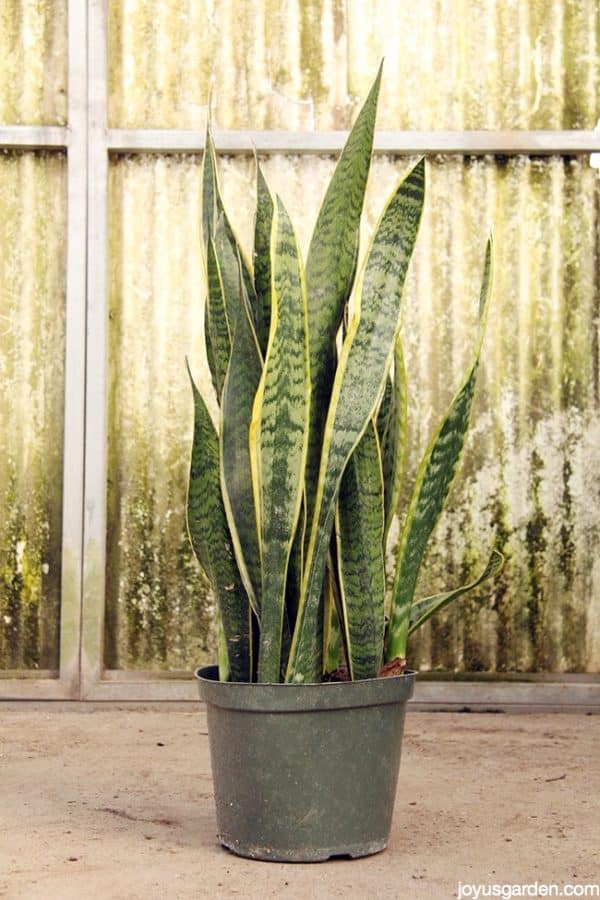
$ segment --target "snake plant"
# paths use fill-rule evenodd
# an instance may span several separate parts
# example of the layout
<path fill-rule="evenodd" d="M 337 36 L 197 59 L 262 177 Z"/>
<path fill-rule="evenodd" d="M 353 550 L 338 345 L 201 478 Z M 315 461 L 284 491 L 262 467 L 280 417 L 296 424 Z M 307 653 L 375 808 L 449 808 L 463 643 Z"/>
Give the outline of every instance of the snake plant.
<path fill-rule="evenodd" d="M 386 546 L 403 479 L 407 426 L 407 383 L 400 336 L 401 301 L 407 270 L 417 236 L 425 196 L 425 163 L 421 159 L 393 190 L 378 221 L 362 264 L 358 267 L 360 222 L 372 151 L 381 69 L 346 142 L 323 201 L 304 263 L 292 224 L 281 198 L 272 195 L 257 160 L 257 202 L 252 259 L 245 256 L 225 210 L 219 187 L 215 149 L 209 124 L 203 162 L 202 233 L 208 290 L 205 308 L 206 351 L 219 410 L 217 426 L 191 376 L 195 419 L 188 497 L 188 527 L 192 546 L 212 585 L 218 612 L 220 680 L 274 682 L 321 682 L 333 669 L 354 680 L 402 670 L 410 634 L 440 609 L 499 570 L 503 557 L 494 549 L 483 573 L 471 583 L 425 599 L 415 600 L 415 588 L 428 541 L 451 489 L 467 432 L 480 356 L 491 284 L 492 246 L 486 244 L 479 307 L 479 333 L 465 378 L 422 458 L 400 532 L 393 576 L 386 570 Z"/>

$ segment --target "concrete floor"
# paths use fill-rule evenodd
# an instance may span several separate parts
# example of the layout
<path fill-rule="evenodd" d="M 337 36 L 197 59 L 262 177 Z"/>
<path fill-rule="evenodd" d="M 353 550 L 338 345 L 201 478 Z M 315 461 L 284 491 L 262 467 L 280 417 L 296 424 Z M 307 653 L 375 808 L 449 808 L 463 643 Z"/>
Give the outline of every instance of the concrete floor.
<path fill-rule="evenodd" d="M 0 897 L 54 900 L 143 900 L 211 897 L 219 898 L 449 898 L 458 896 L 459 885 L 600 883 L 600 716 L 408 713 L 400 778 L 391 841 L 386 852 L 363 860 L 301 865 L 252 862 L 235 857 L 217 845 L 205 716 L 202 707 L 125 708 L 52 704 L 0 705 Z"/>

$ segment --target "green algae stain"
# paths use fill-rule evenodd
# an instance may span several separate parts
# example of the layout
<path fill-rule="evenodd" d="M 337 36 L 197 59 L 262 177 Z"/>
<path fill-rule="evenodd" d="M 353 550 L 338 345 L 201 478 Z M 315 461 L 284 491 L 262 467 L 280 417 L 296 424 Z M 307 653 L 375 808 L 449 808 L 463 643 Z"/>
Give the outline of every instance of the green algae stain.
<path fill-rule="evenodd" d="M 58 669 L 58 618 L 44 601 L 49 591 L 44 591 L 45 572 L 49 567 L 49 546 L 44 534 L 37 535 L 28 527 L 21 511 L 14 507 L 4 537 L 4 545 L 0 553 L 0 669 Z M 54 565 L 60 573 L 60 562 L 55 558 Z M 48 616 L 54 622 L 43 622 Z M 48 588 L 56 586 L 52 582 Z"/>
<path fill-rule="evenodd" d="M 528 615 L 527 626 L 532 647 L 533 660 L 531 670 L 535 672 L 545 671 L 547 664 L 544 612 L 545 595 L 544 556 L 548 546 L 547 532 L 548 520 L 543 510 L 540 498 L 540 490 L 544 465 L 543 460 L 536 450 L 533 450 L 531 458 L 533 512 L 526 526 L 525 538 L 527 549 L 527 559 L 529 590 L 526 606 Z"/>
<path fill-rule="evenodd" d="M 495 668 L 499 673 L 519 669 L 515 622 L 515 603 L 517 599 L 511 587 L 511 559 L 509 549 L 511 530 L 508 523 L 508 512 L 505 485 L 501 484 L 494 496 L 489 507 L 490 522 L 494 536 L 494 545 L 505 556 L 505 564 L 503 570 L 494 580 L 492 588 L 492 607 L 496 615 L 496 659 Z"/>
<path fill-rule="evenodd" d="M 212 604 L 206 579 L 193 557 L 185 527 L 185 484 L 184 457 L 165 460 L 165 470 L 177 471 L 177 479 L 166 498 L 160 496 L 149 472 L 157 456 L 142 438 L 137 440 L 137 462 L 126 483 L 118 477 L 115 483 L 121 487 L 109 491 L 111 509 L 119 508 L 115 522 L 118 527 L 107 547 L 107 573 L 116 566 L 120 576 L 107 579 L 105 665 L 109 668 L 140 669 L 189 669 L 207 659 L 214 647 L 214 630 L 211 624 Z M 117 464 L 122 467 L 126 457 L 120 456 Z M 129 440 L 121 452 L 126 454 Z"/>
<path fill-rule="evenodd" d="M 569 455 L 571 442 L 567 440 L 566 455 L 563 462 L 562 477 L 563 490 L 560 507 L 562 515 L 559 537 L 558 570 L 563 581 L 563 601 L 560 608 L 562 629 L 561 646 L 566 672 L 585 671 L 586 627 L 586 614 L 579 604 L 578 599 L 574 594 L 577 556 L 577 550 L 574 535 L 573 510 L 573 500 L 571 484 L 573 473 L 573 467 Z"/>
<path fill-rule="evenodd" d="M 327 89 L 322 78 L 322 72 L 324 63 L 323 50 L 319 26 L 323 16 L 323 0 L 305 0 L 300 5 L 300 39 L 303 95 L 312 99 L 313 103 L 318 104 L 327 97 Z"/>

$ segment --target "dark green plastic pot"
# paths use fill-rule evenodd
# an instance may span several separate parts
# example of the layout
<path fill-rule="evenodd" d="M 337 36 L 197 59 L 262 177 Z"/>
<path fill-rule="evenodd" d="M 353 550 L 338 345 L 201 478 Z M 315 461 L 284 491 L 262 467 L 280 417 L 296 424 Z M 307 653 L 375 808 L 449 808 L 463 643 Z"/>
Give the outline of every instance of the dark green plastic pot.
<path fill-rule="evenodd" d="M 336 856 L 362 857 L 383 850 L 388 842 L 397 783 L 406 704 L 414 689 L 414 674 L 349 683 L 305 684 L 258 684 L 219 682 L 216 665 L 197 670 L 201 700 L 206 701 L 219 842 L 241 857 L 287 862 L 320 861 Z"/>

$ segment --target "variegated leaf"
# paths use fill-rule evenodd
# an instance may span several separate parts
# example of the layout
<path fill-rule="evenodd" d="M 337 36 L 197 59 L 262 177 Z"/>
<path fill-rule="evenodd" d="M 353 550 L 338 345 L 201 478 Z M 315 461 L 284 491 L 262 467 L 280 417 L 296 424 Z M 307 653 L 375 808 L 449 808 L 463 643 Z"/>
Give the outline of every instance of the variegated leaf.
<path fill-rule="evenodd" d="M 203 162 L 202 193 L 202 235 L 206 254 L 209 238 L 214 238 L 221 269 L 221 275 L 225 291 L 237 287 L 237 262 L 239 256 L 245 286 L 253 313 L 256 319 L 256 298 L 251 267 L 230 223 L 224 207 L 219 187 L 217 161 L 210 120 L 209 121 L 206 134 Z M 235 326 L 238 312 L 229 319 L 230 332 Z"/>
<path fill-rule="evenodd" d="M 238 321 L 242 307 L 243 281 L 241 277 L 241 261 L 235 242 L 231 241 L 227 231 L 224 218 L 220 216 L 217 223 L 214 238 L 214 250 L 218 264 L 218 268 L 224 305 L 229 332 L 232 334 Z"/>
<path fill-rule="evenodd" d="M 336 366 L 336 336 L 342 320 L 345 306 L 353 285 L 358 255 L 360 220 L 371 159 L 377 104 L 381 78 L 381 68 L 349 136 L 330 182 L 318 216 L 307 257 L 306 274 L 309 322 L 312 401 L 306 479 L 308 523 L 312 522 L 314 504 L 325 422 Z"/>
<path fill-rule="evenodd" d="M 260 682 L 278 682 L 280 677 L 287 569 L 302 502 L 310 395 L 306 298 L 303 270 L 296 239 L 291 222 L 281 200 L 277 198 L 272 247 L 273 296 L 269 341 L 263 372 L 254 407 L 252 437 L 259 442 L 251 451 L 257 453 L 260 503 L 260 537 L 262 573 L 261 630 L 258 676 Z"/>
<path fill-rule="evenodd" d="M 376 423 L 380 446 L 383 444 L 385 433 L 388 423 L 392 401 L 393 391 L 393 380 L 390 372 L 386 378 L 384 390 L 377 412 Z"/>
<path fill-rule="evenodd" d="M 420 627 L 433 615 L 467 592 L 477 587 L 488 579 L 496 576 L 504 566 L 504 556 L 498 551 L 494 549 L 482 574 L 475 580 L 454 590 L 425 598 L 413 604 L 410 612 L 409 635 Z"/>
<path fill-rule="evenodd" d="M 220 402 L 231 351 L 231 334 L 226 310 L 224 293 L 220 270 L 213 239 L 209 236 L 207 248 L 207 269 L 208 291 L 206 311 L 206 320 L 213 362 L 212 371 L 218 400 Z"/>
<path fill-rule="evenodd" d="M 379 221 L 363 271 L 359 302 L 349 326 L 337 369 L 325 431 L 316 497 L 306 560 L 302 595 L 286 678 L 290 681 L 320 681 L 322 674 L 322 613 L 321 594 L 326 560 L 341 479 L 347 463 L 376 410 L 392 360 L 394 345 L 398 333 L 401 296 L 408 265 L 416 238 L 424 199 L 425 177 L 424 163 L 422 159 L 393 193 Z"/>
<path fill-rule="evenodd" d="M 251 320 L 251 313 L 242 283 L 242 301 L 234 336 L 221 402 L 221 471 L 223 498 L 229 522 L 239 569 L 254 610 L 259 616 L 261 583 L 260 554 L 252 484 L 249 433 L 254 401 L 262 372 L 262 360 Z"/>
<path fill-rule="evenodd" d="M 291 632 L 295 624 L 301 590 L 303 567 L 305 534 L 306 526 L 306 507 L 303 493 L 303 496 L 299 518 L 290 554 L 288 568 L 286 584 L 286 606 Z"/>
<path fill-rule="evenodd" d="M 206 354 L 207 361 L 213 387 L 216 394 L 218 389 L 217 371 L 215 355 L 211 344 L 209 318 L 209 304 L 208 297 L 206 297 L 204 307 L 204 334 Z"/>
<path fill-rule="evenodd" d="M 215 149 L 211 131 L 210 113 L 206 131 L 202 173 L 202 198 L 201 209 L 202 235 L 204 247 L 208 246 L 209 239 L 214 236 L 218 213 L 218 201 L 219 195 L 217 179 L 217 170 Z"/>
<path fill-rule="evenodd" d="M 190 374 L 194 403 L 194 431 L 187 505 L 188 528 L 192 547 L 210 582 L 219 608 L 229 664 L 229 681 L 249 681 L 251 676 L 250 605 L 235 560 L 232 542 L 221 494 L 218 438 L 205 403 Z"/>
<path fill-rule="evenodd" d="M 274 202 L 258 160 L 256 160 L 257 182 L 257 207 L 254 236 L 254 283 L 257 301 L 256 303 L 257 333 L 261 350 L 265 354 L 267 345 L 269 332 L 271 310 L 271 269 L 270 250 L 272 223 L 274 208 Z"/>
<path fill-rule="evenodd" d="M 326 573 L 324 591 L 324 625 L 323 644 L 324 672 L 333 672 L 341 668 L 344 664 L 342 633 L 338 610 L 342 606 L 338 595 L 336 596 L 339 586 L 337 582 L 335 569 L 328 562 Z"/>
<path fill-rule="evenodd" d="M 408 396 L 404 361 L 400 337 L 396 341 L 394 353 L 394 376 L 390 402 L 381 439 L 381 451 L 384 485 L 384 504 L 385 516 L 384 549 L 393 517 L 397 510 L 403 478 L 406 453 Z"/>
<path fill-rule="evenodd" d="M 336 529 L 342 605 L 350 674 L 353 680 L 376 678 L 383 662 L 385 578 L 383 540 L 384 534 L 384 486 L 379 443 L 375 426 L 371 422 L 350 458 L 342 479 L 339 496 Z"/>
<path fill-rule="evenodd" d="M 405 657 L 411 609 L 418 575 L 429 538 L 441 514 L 456 474 L 469 423 L 484 332 L 491 281 L 491 240 L 486 249 L 483 279 L 479 303 L 480 325 L 476 348 L 465 379 L 440 426 L 430 443 L 420 465 L 400 540 L 393 590 L 386 654 L 388 661 Z"/>

